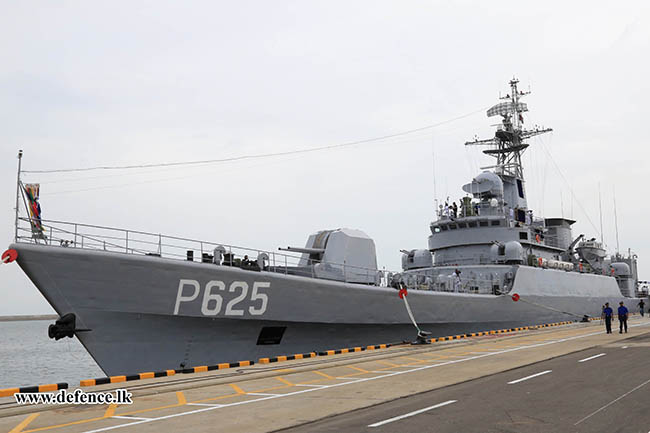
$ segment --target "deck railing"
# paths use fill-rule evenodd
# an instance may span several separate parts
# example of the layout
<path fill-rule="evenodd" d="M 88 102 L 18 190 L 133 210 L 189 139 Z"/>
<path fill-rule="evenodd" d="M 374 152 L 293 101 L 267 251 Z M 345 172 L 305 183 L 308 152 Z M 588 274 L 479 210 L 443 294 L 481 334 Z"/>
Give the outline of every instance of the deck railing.
<path fill-rule="evenodd" d="M 20 217 L 17 229 L 17 242 L 38 243 L 69 248 L 76 248 L 152 256 L 181 260 L 189 260 L 213 264 L 216 248 L 223 252 L 219 264 L 253 269 L 262 267 L 273 272 L 317 278 L 313 265 L 322 262 L 309 259 L 303 259 L 301 254 L 296 255 L 288 253 L 243 247 L 216 242 L 186 238 L 126 229 L 53 220 L 42 220 L 43 230 L 36 229 L 29 218 Z M 385 272 L 343 263 L 323 263 L 331 272 L 339 273 L 344 282 L 362 279 L 386 286 Z"/>
<path fill-rule="evenodd" d="M 314 278 L 319 277 L 312 266 L 321 262 L 303 258 L 301 254 L 295 255 L 282 252 L 255 249 L 209 241 L 199 240 L 133 230 L 53 220 L 42 220 L 42 230 L 36 228 L 29 218 L 20 217 L 18 221 L 16 242 L 37 243 L 66 248 L 82 249 L 141 255 L 180 260 L 190 260 L 207 263 L 213 263 L 215 249 L 220 248 L 224 253 L 218 264 L 247 268 L 243 260 L 247 255 L 250 262 L 248 268 L 258 270 L 262 267 L 267 271 Z M 469 293 L 492 293 L 493 280 L 480 281 L 476 278 L 462 277 L 460 285 L 450 281 L 444 284 L 434 283 L 430 278 L 420 281 L 411 274 L 353 266 L 346 263 L 322 263 L 341 276 L 344 281 L 353 281 L 365 276 L 366 283 L 386 287 L 391 285 L 391 277 L 396 274 L 404 275 L 403 282 L 409 289 L 427 290 L 448 292 L 453 291 Z M 258 258 L 265 256 L 265 260 L 258 267 Z M 198 257 L 193 254 L 198 253 Z"/>

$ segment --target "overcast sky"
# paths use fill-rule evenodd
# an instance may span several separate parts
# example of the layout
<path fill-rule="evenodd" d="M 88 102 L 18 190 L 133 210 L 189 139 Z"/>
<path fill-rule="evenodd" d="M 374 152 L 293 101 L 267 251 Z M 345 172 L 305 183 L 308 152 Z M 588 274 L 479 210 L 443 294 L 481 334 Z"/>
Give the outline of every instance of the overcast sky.
<path fill-rule="evenodd" d="M 523 89 L 531 89 L 526 125 L 552 126 L 554 133 L 533 139 L 524 159 L 529 205 L 537 215 L 574 217 L 574 234 L 599 235 L 598 183 L 602 192 L 604 240 L 612 251 L 616 248 L 613 196 L 615 187 L 621 248 L 639 253 L 641 278 L 650 279 L 650 232 L 646 225 L 650 207 L 644 198 L 648 169 L 650 12 L 646 2 L 355 1 L 121 2 L 3 2 L 0 18 L 0 179 L 0 242 L 12 243 L 17 149 L 25 150 L 24 168 L 28 170 L 200 160 L 308 148 L 382 136 L 469 115 L 419 133 L 336 150 L 250 161 L 171 169 L 26 176 L 25 181 L 40 182 L 43 217 L 128 228 L 265 249 L 304 244 L 310 232 L 343 227 L 362 229 L 376 241 L 379 265 L 398 270 L 401 249 L 426 248 L 429 222 L 434 218 L 434 183 L 438 198 L 459 200 L 462 186 L 493 160 L 463 142 L 494 134 L 484 111 L 508 91 L 507 81 L 517 75 Z M 16 264 L 0 266 L 0 314 L 49 313 L 51 309 Z"/>

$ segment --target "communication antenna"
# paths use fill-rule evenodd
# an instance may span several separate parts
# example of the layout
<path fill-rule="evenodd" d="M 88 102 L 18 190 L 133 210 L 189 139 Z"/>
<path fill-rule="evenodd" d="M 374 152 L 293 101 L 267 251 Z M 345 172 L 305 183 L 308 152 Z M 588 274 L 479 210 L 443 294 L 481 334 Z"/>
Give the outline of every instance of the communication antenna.
<path fill-rule="evenodd" d="M 437 212 L 438 208 L 438 200 L 436 182 L 435 158 L 435 144 L 433 138 L 432 139 L 432 144 L 431 148 L 432 152 L 432 166 L 433 182 L 433 186 L 435 209 Z"/>
<path fill-rule="evenodd" d="M 601 243 L 605 244 L 604 243 L 603 232 L 603 223 L 602 208 L 601 191 L 600 187 L 600 183 L 598 183 L 599 203 L 600 223 L 600 231 Z"/>
<path fill-rule="evenodd" d="M 18 242 L 18 234 L 19 212 L 19 204 L 21 176 L 21 168 L 23 152 L 22 150 L 19 150 L 18 155 L 18 160 L 17 183 L 16 196 L 15 219 L 15 242 Z"/>
<path fill-rule="evenodd" d="M 615 188 L 613 185 L 613 197 L 614 211 L 615 223 L 616 243 L 616 252 L 618 255 L 619 251 L 619 236 L 617 218 L 617 212 L 616 199 Z"/>
<path fill-rule="evenodd" d="M 530 145 L 525 141 L 529 138 L 552 131 L 552 128 L 541 128 L 537 126 L 529 130 L 524 128 L 524 113 L 528 111 L 528 105 L 520 100 L 531 92 L 518 90 L 518 80 L 514 77 L 510 82 L 510 92 L 505 96 L 500 96 L 502 102 L 491 107 L 487 112 L 487 117 L 501 116 L 501 123 L 498 127 L 493 138 L 470 141 L 465 143 L 466 146 L 475 145 L 489 147 L 482 152 L 496 158 L 496 171 L 498 175 L 514 177 L 523 180 L 523 171 L 521 159 L 521 155 Z"/>

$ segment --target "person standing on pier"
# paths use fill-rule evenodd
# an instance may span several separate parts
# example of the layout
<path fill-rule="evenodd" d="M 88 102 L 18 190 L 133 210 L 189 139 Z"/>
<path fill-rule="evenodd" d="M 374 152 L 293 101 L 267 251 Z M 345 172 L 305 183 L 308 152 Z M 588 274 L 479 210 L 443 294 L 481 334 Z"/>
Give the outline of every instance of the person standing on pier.
<path fill-rule="evenodd" d="M 638 304 L 638 305 L 640 309 L 640 314 L 643 318 L 644 316 L 644 310 L 645 304 L 642 298 Z"/>
<path fill-rule="evenodd" d="M 627 327 L 628 309 L 624 306 L 624 302 L 621 301 L 619 305 L 618 309 L 619 329 L 620 327 L 619 333 L 623 333 L 623 328 L 625 329 L 625 333 L 627 333 Z"/>
<path fill-rule="evenodd" d="M 613 311 L 611 307 L 609 307 L 609 303 L 606 303 L 605 305 L 602 313 L 604 317 L 606 328 L 607 334 L 611 334 L 612 333 L 611 326 Z"/>

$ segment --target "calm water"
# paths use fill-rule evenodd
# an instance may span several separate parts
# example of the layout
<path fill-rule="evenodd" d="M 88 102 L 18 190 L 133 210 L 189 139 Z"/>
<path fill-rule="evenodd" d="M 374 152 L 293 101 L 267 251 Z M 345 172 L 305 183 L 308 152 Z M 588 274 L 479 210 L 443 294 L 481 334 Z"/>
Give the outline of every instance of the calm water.
<path fill-rule="evenodd" d="M 105 376 L 94 361 L 76 338 L 66 338 L 56 341 L 47 337 L 47 328 L 54 320 L 24 321 L 0 322 L 0 388 L 17 387 L 62 382 L 66 382 L 73 386 L 78 385 L 80 379 L 85 379 Z"/>

